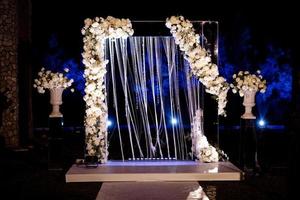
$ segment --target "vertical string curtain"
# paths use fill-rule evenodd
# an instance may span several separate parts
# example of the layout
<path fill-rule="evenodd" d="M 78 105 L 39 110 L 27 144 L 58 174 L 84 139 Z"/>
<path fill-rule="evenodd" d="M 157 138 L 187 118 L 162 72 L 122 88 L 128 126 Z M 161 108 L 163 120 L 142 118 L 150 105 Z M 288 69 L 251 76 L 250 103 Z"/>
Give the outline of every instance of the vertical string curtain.
<path fill-rule="evenodd" d="M 147 36 L 143 37 L 131 37 L 126 40 L 120 39 L 106 41 L 106 58 L 110 61 L 106 78 L 109 113 L 109 118 L 114 121 L 114 127 L 109 129 L 110 138 L 118 138 L 119 148 L 122 159 L 153 159 L 157 158 L 164 159 L 189 159 L 191 150 L 190 139 L 190 125 L 196 110 L 203 106 L 203 91 L 201 88 L 200 82 L 191 76 L 188 63 L 184 60 L 183 56 L 172 37 L 158 37 Z M 114 144 L 114 151 L 116 151 L 116 144 Z"/>

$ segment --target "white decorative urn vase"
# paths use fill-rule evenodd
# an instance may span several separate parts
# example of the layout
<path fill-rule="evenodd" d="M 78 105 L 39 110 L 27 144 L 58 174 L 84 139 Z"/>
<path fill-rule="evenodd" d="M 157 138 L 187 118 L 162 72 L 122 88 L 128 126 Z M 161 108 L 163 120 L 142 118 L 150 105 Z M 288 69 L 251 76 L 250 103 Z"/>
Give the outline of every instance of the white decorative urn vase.
<path fill-rule="evenodd" d="M 62 113 L 60 111 L 60 106 L 62 103 L 62 94 L 64 90 L 64 88 L 60 87 L 58 88 L 54 88 L 50 89 L 50 103 L 52 106 L 52 111 L 50 115 L 48 116 L 51 118 L 59 117 L 63 117 Z"/>
<path fill-rule="evenodd" d="M 245 108 L 245 112 L 241 117 L 241 118 L 246 119 L 256 119 L 256 118 L 252 113 L 252 107 L 256 106 L 255 105 L 255 101 L 256 91 L 252 90 L 254 91 L 244 91 L 244 97 L 243 104 Z"/>

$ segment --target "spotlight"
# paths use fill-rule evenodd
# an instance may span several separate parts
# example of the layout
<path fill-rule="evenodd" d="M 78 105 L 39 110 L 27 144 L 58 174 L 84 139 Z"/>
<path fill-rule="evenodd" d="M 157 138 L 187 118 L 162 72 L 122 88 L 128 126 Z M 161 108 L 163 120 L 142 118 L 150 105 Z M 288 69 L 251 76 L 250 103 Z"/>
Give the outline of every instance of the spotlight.
<path fill-rule="evenodd" d="M 107 127 L 111 127 L 113 124 L 114 123 L 110 120 L 107 120 Z"/>
<path fill-rule="evenodd" d="M 171 124 L 175 125 L 176 124 L 178 123 L 177 119 L 172 117 L 171 120 Z"/>
<path fill-rule="evenodd" d="M 261 128 L 265 127 L 266 123 L 264 120 L 265 119 L 260 119 L 258 122 L 258 126 Z"/>

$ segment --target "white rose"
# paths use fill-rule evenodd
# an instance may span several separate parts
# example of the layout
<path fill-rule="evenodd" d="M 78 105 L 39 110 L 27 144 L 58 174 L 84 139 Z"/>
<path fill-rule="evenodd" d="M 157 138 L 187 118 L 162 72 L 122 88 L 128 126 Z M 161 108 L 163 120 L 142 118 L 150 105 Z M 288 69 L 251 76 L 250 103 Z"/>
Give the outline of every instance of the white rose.
<path fill-rule="evenodd" d="M 95 154 L 95 150 L 91 149 L 89 150 L 88 151 L 89 156 L 90 155 L 94 155 Z"/>

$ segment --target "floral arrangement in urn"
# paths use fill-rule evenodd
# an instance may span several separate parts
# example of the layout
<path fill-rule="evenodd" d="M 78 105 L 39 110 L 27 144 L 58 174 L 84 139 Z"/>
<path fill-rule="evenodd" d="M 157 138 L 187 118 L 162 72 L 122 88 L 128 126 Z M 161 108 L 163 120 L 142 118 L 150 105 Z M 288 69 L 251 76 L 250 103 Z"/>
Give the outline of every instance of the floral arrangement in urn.
<path fill-rule="evenodd" d="M 263 93 L 265 92 L 267 87 L 266 84 L 266 80 L 264 80 L 259 70 L 254 74 L 250 74 L 249 71 L 241 71 L 237 74 L 234 74 L 233 77 L 234 81 L 230 86 L 232 89 L 233 93 L 237 93 L 238 92 L 241 97 L 244 97 L 243 105 L 245 106 L 245 112 L 241 117 L 241 118 L 246 119 L 256 119 L 256 118 L 252 113 L 252 107 L 255 106 L 255 96 L 257 91 Z"/>
<path fill-rule="evenodd" d="M 38 78 L 34 80 L 34 88 L 36 88 L 39 93 L 44 93 L 47 88 L 50 92 L 50 102 L 52 105 L 52 111 L 49 117 L 60 117 L 64 116 L 60 113 L 59 107 L 62 103 L 62 94 L 64 90 L 65 89 L 71 86 L 73 82 L 73 79 L 68 79 L 65 75 L 64 73 L 60 73 L 58 72 L 54 73 L 49 70 L 46 71 L 43 67 L 39 73 L 38 71 Z M 66 73 L 70 70 L 66 68 L 64 70 Z M 75 91 L 72 87 L 71 92 Z"/>
<path fill-rule="evenodd" d="M 266 84 L 266 80 L 264 80 L 259 70 L 255 73 L 257 74 L 250 74 L 249 71 L 239 71 L 238 74 L 234 74 L 233 76 L 234 82 L 229 86 L 232 88 L 232 92 L 235 93 L 239 92 L 239 94 L 242 98 L 244 96 L 246 91 L 255 91 L 255 92 L 259 91 L 262 93 L 264 93 L 265 92 L 267 87 Z"/>
<path fill-rule="evenodd" d="M 49 70 L 46 71 L 45 68 L 42 68 L 38 74 L 38 78 L 34 80 L 34 88 L 36 88 L 39 93 L 45 93 L 45 89 L 48 89 L 61 88 L 65 89 L 71 86 L 74 81 L 72 80 L 74 79 L 68 79 L 63 73 L 55 72 L 57 73 L 52 72 Z M 68 70 L 70 69 L 66 68 L 64 70 L 66 73 L 70 71 Z M 75 89 L 71 89 L 72 93 L 74 90 Z"/>

